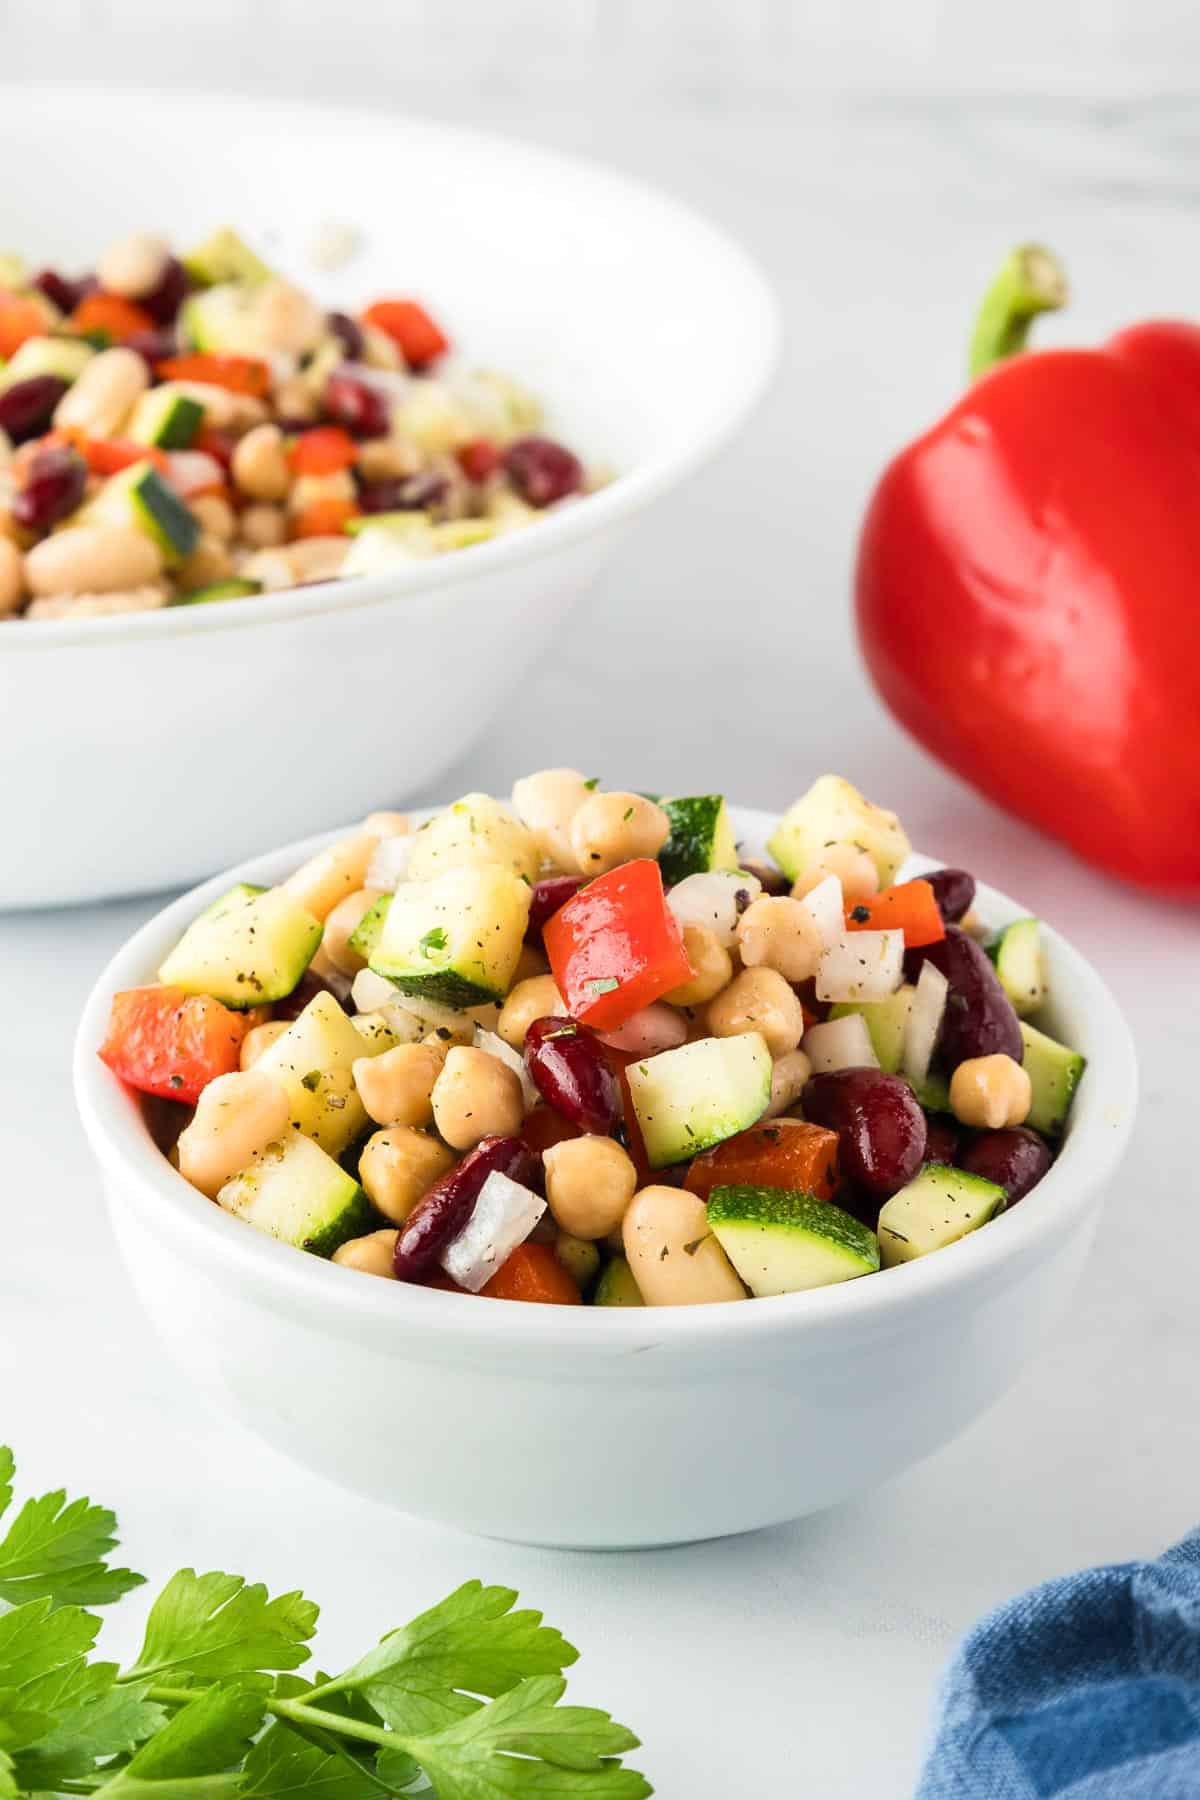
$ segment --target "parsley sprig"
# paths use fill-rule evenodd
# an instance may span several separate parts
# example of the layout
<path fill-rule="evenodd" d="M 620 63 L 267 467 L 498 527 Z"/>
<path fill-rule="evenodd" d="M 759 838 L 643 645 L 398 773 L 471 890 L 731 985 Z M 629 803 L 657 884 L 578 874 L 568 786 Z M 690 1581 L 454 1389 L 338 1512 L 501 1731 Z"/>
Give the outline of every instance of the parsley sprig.
<path fill-rule="evenodd" d="M 308 1660 L 319 1609 L 298 1591 L 276 1596 L 236 1575 L 180 1569 L 153 1602 L 138 1658 L 126 1670 L 93 1655 L 101 1621 L 81 1605 L 115 1602 L 144 1578 L 107 1562 L 116 1545 L 113 1513 L 57 1491 L 24 1503 L 0 1540 L 0 1800 L 58 1794 L 116 1800 L 497 1800 L 643 1800 L 653 1789 L 621 1760 L 639 1741 L 600 1709 L 563 1705 L 564 1671 L 578 1652 L 534 1610 L 515 1610 L 515 1591 L 471 1581 L 382 1641 L 339 1675 L 293 1673 Z M 0 1516 L 12 1502 L 13 1457 L 0 1446 Z"/>

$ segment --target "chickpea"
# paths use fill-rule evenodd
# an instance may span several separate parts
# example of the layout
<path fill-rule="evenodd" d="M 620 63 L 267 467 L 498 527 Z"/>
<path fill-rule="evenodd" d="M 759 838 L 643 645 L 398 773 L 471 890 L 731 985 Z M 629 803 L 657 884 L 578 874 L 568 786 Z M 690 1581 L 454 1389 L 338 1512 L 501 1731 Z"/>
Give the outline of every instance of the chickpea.
<path fill-rule="evenodd" d="M 203 494 L 189 501 L 189 508 L 199 522 L 204 533 L 224 544 L 231 542 L 235 534 L 236 520 L 232 507 L 222 496 L 215 494 Z"/>
<path fill-rule="evenodd" d="M 252 1068 L 275 1041 L 280 1036 L 288 1029 L 288 1021 L 276 1020 L 263 1023 L 251 1028 L 242 1040 L 239 1056 L 239 1065 L 242 1071 Z"/>
<path fill-rule="evenodd" d="M 770 1101 L 762 1118 L 769 1119 L 776 1118 L 795 1105 L 812 1073 L 811 1059 L 801 1050 L 797 1049 L 786 1053 L 774 1061 L 772 1072 Z"/>
<path fill-rule="evenodd" d="M 276 383 L 273 390 L 274 409 L 280 417 L 306 422 L 316 420 L 320 412 L 320 405 L 309 384 L 303 375 L 292 374 Z"/>
<path fill-rule="evenodd" d="M 792 886 L 791 897 L 800 900 L 830 875 L 836 875 L 841 883 L 844 899 L 849 904 L 869 899 L 879 891 L 880 884 L 878 870 L 872 857 L 865 851 L 851 844 L 832 844 L 825 847 L 820 859 L 802 874 Z"/>
<path fill-rule="evenodd" d="M 764 1037 L 773 1058 L 779 1058 L 796 1049 L 804 1032 L 804 1018 L 801 1003 L 783 976 L 773 969 L 761 967 L 743 970 L 707 1008 L 708 1032 L 720 1038 L 758 1031 Z"/>
<path fill-rule="evenodd" d="M 209 1198 L 214 1198 L 226 1181 L 246 1167 L 255 1154 L 283 1135 L 289 1124 L 289 1100 L 282 1085 L 266 1073 L 252 1069 L 218 1076 L 202 1090 L 193 1119 L 180 1135 L 178 1145 L 180 1173 Z"/>
<path fill-rule="evenodd" d="M 137 401 L 149 386 L 149 370 L 141 356 L 126 347 L 115 347 L 100 352 L 91 359 L 57 404 L 52 422 L 58 430 L 77 428 L 94 437 L 116 436 Z"/>
<path fill-rule="evenodd" d="M 326 918 L 324 935 L 320 947 L 333 967 L 345 975 L 353 975 L 366 966 L 366 959 L 350 946 L 349 940 L 378 896 L 378 890 L 363 888 L 349 895 L 335 906 Z"/>
<path fill-rule="evenodd" d="M 295 541 L 287 546 L 286 555 L 296 583 L 317 582 L 334 578 L 339 574 L 350 548 L 350 538 L 343 536 L 316 536 Z"/>
<path fill-rule="evenodd" d="M 352 1070 L 355 1086 L 366 1111 L 373 1120 L 382 1125 L 424 1126 L 433 1121 L 435 1085 L 442 1073 L 446 1058 L 445 1045 L 427 1042 L 398 1045 L 378 1055 L 354 1060 Z"/>
<path fill-rule="evenodd" d="M 0 537 L 0 617 L 5 617 L 17 610 L 24 596 L 25 588 L 23 558 L 17 546 L 5 537 Z"/>
<path fill-rule="evenodd" d="M 96 273 L 102 290 L 136 300 L 153 292 L 163 278 L 171 258 L 170 247 L 162 237 L 148 233 L 134 233 L 107 247 L 96 264 Z"/>
<path fill-rule="evenodd" d="M 173 571 L 181 592 L 187 593 L 224 579 L 232 573 L 233 564 L 225 543 L 203 531 L 194 547 L 185 560 Z"/>
<path fill-rule="evenodd" d="M 397 1225 L 402 1224 L 425 1193 L 454 1166 L 456 1159 L 452 1152 L 430 1135 L 410 1127 L 394 1127 L 373 1134 L 364 1147 L 359 1160 L 358 1178 L 372 1204 L 387 1218 Z"/>
<path fill-rule="evenodd" d="M 396 1279 L 393 1261 L 395 1246 L 399 1233 L 395 1227 L 386 1227 L 363 1236 L 346 1241 L 335 1250 L 331 1259 L 335 1264 L 387 1279 Z"/>
<path fill-rule="evenodd" d="M 364 831 L 340 840 L 317 854 L 292 874 L 281 886 L 289 895 L 322 922 L 342 899 L 363 889 L 367 870 L 376 846 L 376 840 Z"/>
<path fill-rule="evenodd" d="M 407 814 L 392 810 L 380 810 L 370 813 L 362 823 L 361 830 L 371 837 L 379 839 L 411 835 L 411 823 Z"/>
<path fill-rule="evenodd" d="M 605 794 L 591 793 L 575 813 L 570 825 L 570 846 L 578 869 L 588 876 L 604 873 L 631 859 L 656 856 L 670 835 L 670 824 L 666 813 L 654 803 L 632 793 L 614 792 Z"/>
<path fill-rule="evenodd" d="M 247 546 L 255 550 L 276 548 L 286 541 L 288 529 L 286 515 L 281 507 L 265 503 L 256 503 L 246 507 L 241 513 L 238 522 L 240 539 Z"/>
<path fill-rule="evenodd" d="M 357 452 L 356 465 L 366 483 L 371 484 L 394 479 L 404 479 L 418 472 L 421 466 L 420 454 L 412 443 L 404 439 L 388 437 L 367 440 L 360 445 Z"/>
<path fill-rule="evenodd" d="M 499 1036 L 514 1049 L 523 1051 L 527 1030 L 536 1018 L 565 1015 L 565 1004 L 552 976 L 547 974 L 521 980 L 513 986 L 501 1009 L 496 1028 Z"/>
<path fill-rule="evenodd" d="M 634 1163 L 614 1139 L 596 1136 L 583 1136 L 554 1144 L 543 1153 L 547 1201 L 557 1223 L 572 1236 L 589 1240 L 602 1239 L 619 1227 L 635 1191 L 637 1179 Z"/>
<path fill-rule="evenodd" d="M 254 314 L 262 349 L 299 356 L 317 347 L 325 328 L 325 313 L 301 289 L 282 279 L 273 278 L 257 289 L 254 299 Z"/>
<path fill-rule="evenodd" d="M 575 816 L 592 794 L 592 789 L 581 773 L 570 768 L 554 768 L 541 771 L 516 781 L 512 791 L 512 808 L 532 833 L 542 858 L 557 870 L 569 873 L 579 872 L 580 864 L 572 846 L 570 831 Z"/>
<path fill-rule="evenodd" d="M 509 1066 L 485 1051 L 457 1045 L 447 1052 L 444 1066 L 434 1085 L 432 1099 L 434 1120 L 441 1137 L 455 1149 L 466 1151 L 490 1135 L 511 1136 L 519 1131 L 524 1119 L 524 1091 L 519 1077 Z"/>
<path fill-rule="evenodd" d="M 738 950 L 744 967 L 765 966 L 776 970 L 790 983 L 802 982 L 815 975 L 823 947 L 820 931 L 811 913 L 796 899 L 764 895 L 753 901 L 739 919 L 737 929 Z"/>
<path fill-rule="evenodd" d="M 597 1273 L 600 1261 L 600 1254 L 594 1242 L 566 1233 L 559 1232 L 555 1239 L 554 1252 L 557 1259 L 572 1277 L 580 1289 L 584 1289 Z"/>
<path fill-rule="evenodd" d="M 709 1226 L 706 1205 L 700 1198 L 680 1189 L 652 1184 L 636 1194 L 625 1213 L 622 1234 L 624 1252 L 646 1305 L 682 1305 L 746 1299 L 745 1289 Z"/>
<path fill-rule="evenodd" d="M 231 473 L 237 488 L 253 500 L 269 502 L 280 501 L 286 497 L 292 485 L 292 474 L 284 448 L 283 436 L 278 426 L 268 423 L 256 426 L 237 442 L 232 455 Z"/>
<path fill-rule="evenodd" d="M 99 524 L 84 526 L 72 526 L 48 536 L 27 553 L 24 572 L 32 594 L 50 596 L 74 593 L 128 592 L 158 580 L 164 567 L 161 552 L 148 536 L 131 526 Z"/>
<path fill-rule="evenodd" d="M 28 620 L 103 617 L 160 609 L 167 604 L 167 589 L 161 582 L 126 591 L 108 591 L 101 593 L 75 593 L 39 597 L 30 603 L 23 616 Z"/>
<path fill-rule="evenodd" d="M 724 989 L 734 977 L 732 958 L 712 930 L 705 926 L 689 924 L 683 927 L 683 942 L 688 961 L 693 971 L 692 977 L 662 997 L 672 1005 L 688 1008 L 704 1005 Z"/>
<path fill-rule="evenodd" d="M 950 1104 L 955 1117 L 965 1126 L 995 1130 L 1022 1125 L 1032 1106 L 1032 1088 L 1030 1076 L 1022 1066 L 1005 1053 L 964 1060 L 955 1070 L 950 1081 Z"/>

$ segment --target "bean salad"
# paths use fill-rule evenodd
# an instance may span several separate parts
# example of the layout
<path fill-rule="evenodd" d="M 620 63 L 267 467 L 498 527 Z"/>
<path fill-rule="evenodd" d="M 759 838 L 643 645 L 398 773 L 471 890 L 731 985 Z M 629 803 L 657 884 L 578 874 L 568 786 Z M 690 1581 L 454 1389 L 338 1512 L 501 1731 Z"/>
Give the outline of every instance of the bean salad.
<path fill-rule="evenodd" d="M 1026 917 L 995 931 L 975 912 L 975 881 L 958 868 L 906 876 L 910 847 L 899 820 L 836 775 L 821 776 L 778 820 L 764 860 L 746 860 L 723 797 L 608 791 L 576 770 L 558 767 L 518 780 L 508 802 L 470 793 L 413 829 L 404 814 L 378 812 L 273 887 L 239 884 L 192 921 L 150 985 L 116 994 L 102 1058 L 143 1100 L 157 1140 L 187 1183 L 231 1216 L 309 1254 L 384 1280 L 510 1300 L 616 1306 L 679 1305 L 767 1298 L 868 1276 L 948 1247 L 1024 1200 L 1053 1165 L 1085 1060 L 1048 1030 L 1049 981 L 1039 922 Z"/>
<path fill-rule="evenodd" d="M 532 523 L 599 484 L 571 449 L 543 433 L 541 408 L 534 395 L 505 373 L 460 365 L 444 330 L 422 303 L 410 297 L 376 299 L 360 312 L 328 311 L 300 286 L 278 274 L 230 228 L 180 255 L 160 236 L 139 232 L 108 246 L 91 272 L 77 279 L 0 255 L 0 619 L 76 619 L 227 600 L 391 568 L 474 545 Z"/>

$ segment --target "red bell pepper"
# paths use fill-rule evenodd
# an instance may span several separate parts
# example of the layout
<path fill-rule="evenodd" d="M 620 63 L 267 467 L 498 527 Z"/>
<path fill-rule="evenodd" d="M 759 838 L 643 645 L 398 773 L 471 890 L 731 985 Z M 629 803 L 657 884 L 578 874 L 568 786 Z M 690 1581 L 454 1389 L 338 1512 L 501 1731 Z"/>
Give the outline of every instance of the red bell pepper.
<path fill-rule="evenodd" d="M 542 942 L 570 1016 L 601 1031 L 614 1030 L 636 1012 L 692 976 L 678 924 L 666 904 L 659 864 L 651 859 L 638 859 L 622 865 L 590 882 L 545 922 Z"/>
<path fill-rule="evenodd" d="M 942 940 L 945 936 L 945 926 L 931 883 L 918 878 L 892 886 L 846 909 L 845 922 L 847 931 L 866 930 L 903 930 L 906 948 L 919 948 Z"/>
<path fill-rule="evenodd" d="M 1062 303 L 1066 285 L 1050 253 L 1027 247 L 1012 256 L 984 304 L 972 348 L 971 373 L 982 375 L 948 414 L 892 461 L 875 492 L 862 530 L 856 580 L 859 634 L 871 675 L 891 710 L 922 744 L 983 792 L 1110 873 L 1174 898 L 1200 898 L 1200 348 L 1200 326 L 1156 320 L 1122 330 L 1098 350 L 1047 350 L 1019 356 L 1033 314 Z"/>
<path fill-rule="evenodd" d="M 196 382 L 223 388 L 231 392 L 265 400 L 270 392 L 271 372 L 268 363 L 258 358 L 224 353 L 186 352 L 166 359 L 155 365 L 157 375 L 164 380 Z"/>
<path fill-rule="evenodd" d="M 189 996 L 176 987 L 154 985 L 116 993 L 113 999 L 108 1032 L 98 1055 L 124 1082 L 144 1092 L 194 1105 L 205 1086 L 218 1076 L 238 1069 L 241 1042 L 254 1019 L 249 1015 L 232 1011 L 210 996 Z"/>
<path fill-rule="evenodd" d="M 410 365 L 416 368 L 426 367 L 449 348 L 449 340 L 438 325 L 420 304 L 410 299 L 382 299 L 370 305 L 362 316 L 364 322 L 382 331 L 394 341 Z"/>

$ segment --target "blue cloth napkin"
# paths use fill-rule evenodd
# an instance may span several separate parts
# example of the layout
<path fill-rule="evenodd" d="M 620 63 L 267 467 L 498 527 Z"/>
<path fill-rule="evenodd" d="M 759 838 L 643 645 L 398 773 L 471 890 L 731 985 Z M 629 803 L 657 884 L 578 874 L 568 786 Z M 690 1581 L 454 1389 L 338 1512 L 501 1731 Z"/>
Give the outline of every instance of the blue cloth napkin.
<path fill-rule="evenodd" d="M 915 1800 L 1200 1800 L 1200 1529 L 1156 1561 L 1093 1569 L 1049 1582 L 1002 1606 L 972 1629 L 943 1679 L 933 1745 Z"/>

